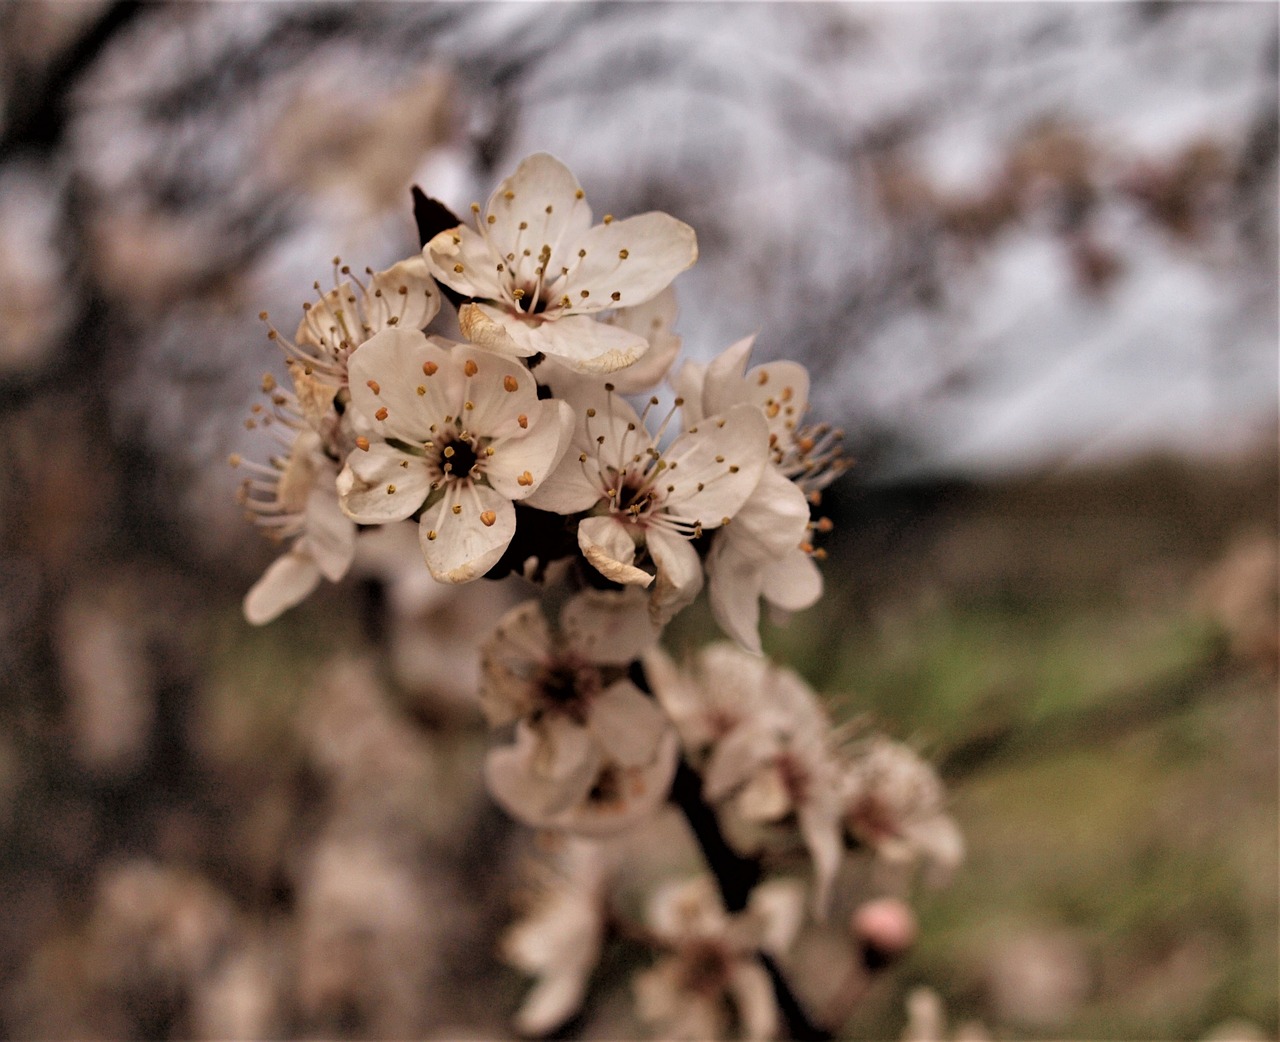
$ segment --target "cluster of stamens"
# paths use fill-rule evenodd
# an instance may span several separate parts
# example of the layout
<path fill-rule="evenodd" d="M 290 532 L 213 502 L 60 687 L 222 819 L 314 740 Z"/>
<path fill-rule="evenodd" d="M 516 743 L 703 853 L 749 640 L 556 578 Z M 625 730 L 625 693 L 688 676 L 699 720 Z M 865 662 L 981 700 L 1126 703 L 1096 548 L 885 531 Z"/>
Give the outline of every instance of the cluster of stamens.
<path fill-rule="evenodd" d="M 588 480 L 601 489 L 610 514 L 622 516 L 632 523 L 659 523 L 689 538 L 698 538 L 703 534 L 704 522 L 700 519 L 686 519 L 662 513 L 664 500 L 678 488 L 667 479 L 679 466 L 683 457 L 669 458 L 657 448 L 676 412 L 685 402 L 678 397 L 653 434 L 649 435 L 645 422 L 652 408 L 659 404 L 658 397 L 650 397 L 640 415 L 640 424 L 629 421 L 611 459 L 583 452 L 578 457 Z M 587 434 L 601 450 L 608 440 L 605 434 L 592 434 L 593 421 L 597 416 L 597 410 L 585 409 Z M 725 467 L 712 481 L 739 472 L 739 466 L 725 461 L 722 455 L 714 459 Z M 605 384 L 609 397 L 605 421 L 612 428 L 613 384 Z M 717 519 L 707 527 L 729 524 L 730 518 Z M 697 482 L 694 490 L 701 492 L 708 482 Z M 688 433 L 698 433 L 695 426 Z"/>
<path fill-rule="evenodd" d="M 319 281 L 312 283 L 319 303 L 303 302 L 304 315 L 296 342 L 285 336 L 272 324 L 266 310 L 258 316 L 268 327 L 268 338 L 284 349 L 288 366 L 299 366 L 307 376 L 317 375 L 322 379 L 340 386 L 346 382 L 348 357 L 357 347 L 380 329 L 399 325 L 408 311 L 410 292 L 408 285 L 398 285 L 391 296 L 381 288 L 373 285 L 376 274 L 371 267 L 364 268 L 368 285 L 336 256 L 333 261 L 334 288 L 326 292 Z M 429 297 L 433 291 L 428 289 L 424 291 Z"/>

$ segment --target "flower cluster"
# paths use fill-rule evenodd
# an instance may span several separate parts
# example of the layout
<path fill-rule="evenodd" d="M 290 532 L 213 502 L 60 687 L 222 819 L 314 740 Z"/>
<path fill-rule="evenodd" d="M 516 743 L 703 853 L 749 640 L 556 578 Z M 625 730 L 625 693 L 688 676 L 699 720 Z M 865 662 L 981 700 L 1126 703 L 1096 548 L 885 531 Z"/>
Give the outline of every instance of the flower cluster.
<path fill-rule="evenodd" d="M 662 957 L 635 982 L 639 1014 L 671 1037 L 710 1038 L 735 1027 L 752 1039 L 776 1036 L 800 1007 L 778 968 L 805 917 L 802 878 L 765 879 L 771 848 L 791 849 L 811 864 L 811 919 L 827 916 L 847 850 L 861 846 L 899 864 L 921 858 L 945 868 L 959 857 L 959 843 L 929 769 L 893 743 L 841 748 L 820 702 L 797 676 L 761 658 L 761 601 L 782 615 L 811 606 L 823 592 L 816 539 L 832 525 L 816 513 L 823 489 L 845 469 L 837 430 L 808 421 L 809 375 L 796 362 L 749 363 L 752 338 L 735 343 L 708 364 L 677 363 L 673 280 L 698 256 L 694 230 L 662 212 L 594 223 L 581 186 L 559 161 L 542 153 L 526 159 L 464 223 L 432 200 L 418 212 L 422 254 L 359 278 L 335 260 L 333 286 L 306 307 L 292 340 L 269 324 L 269 337 L 285 351 L 290 388 L 264 377 L 268 400 L 249 421 L 279 437 L 279 452 L 263 466 L 232 457 L 247 473 L 240 492 L 248 513 L 285 548 L 244 600 L 248 621 L 264 624 L 305 598 L 323 578 L 340 581 L 373 531 L 415 524 L 422 566 L 437 585 L 519 575 L 542 592 L 504 614 L 482 646 L 479 706 L 498 737 L 484 763 L 487 788 L 512 817 L 559 838 L 561 858 L 542 872 L 541 899 L 509 934 L 504 951 L 511 962 L 540 979 L 517 1021 L 527 1033 L 553 1030 L 578 1009 L 613 919 L 605 845 L 652 823 L 669 803 L 682 811 L 712 874 L 654 899 L 648 924 L 634 928 Z M 704 590 L 717 624 L 732 639 L 679 666 L 659 647 L 664 628 Z M 443 298 L 456 312 L 457 341 L 436 332 Z"/>

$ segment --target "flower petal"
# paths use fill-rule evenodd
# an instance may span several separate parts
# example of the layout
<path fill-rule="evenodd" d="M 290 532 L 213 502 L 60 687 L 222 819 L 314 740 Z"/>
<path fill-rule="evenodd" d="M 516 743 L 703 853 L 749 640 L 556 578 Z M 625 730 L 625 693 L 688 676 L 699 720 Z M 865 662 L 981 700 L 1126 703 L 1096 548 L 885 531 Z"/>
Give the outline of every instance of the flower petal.
<path fill-rule="evenodd" d="M 467 225 L 460 225 L 434 236 L 423 248 L 423 256 L 429 272 L 435 279 L 466 297 L 499 300 L 504 299 L 509 294 L 508 283 L 497 267 L 502 260 L 491 247 L 487 238 Z"/>
<path fill-rule="evenodd" d="M 497 352 L 522 357 L 540 352 L 579 372 L 609 373 L 632 364 L 649 349 L 649 341 L 635 332 L 598 321 L 589 315 L 573 314 L 533 321 L 488 304 L 466 304 L 459 311 L 460 326 L 468 340 Z"/>
<path fill-rule="evenodd" d="M 567 646 L 590 661 L 607 665 L 626 665 L 655 644 L 661 631 L 650 622 L 647 608 L 648 598 L 641 590 L 633 587 L 622 591 L 600 590 L 586 590 L 573 597 L 561 611 L 560 624 Z"/>
<path fill-rule="evenodd" d="M 371 276 L 363 304 L 366 322 L 375 332 L 394 326 L 399 328 L 420 330 L 426 327 L 439 311 L 441 294 L 431 276 L 424 257 L 420 253 Z"/>
<path fill-rule="evenodd" d="M 407 519 L 422 505 L 431 491 L 431 473 L 423 459 L 410 456 L 383 443 L 373 443 L 367 451 L 357 450 L 349 454 L 346 465 L 337 478 L 336 484 L 342 511 L 353 521 L 364 524 L 379 524 Z"/>
<path fill-rule="evenodd" d="M 763 652 L 758 630 L 760 617 L 759 604 L 763 582 L 763 564 L 750 556 L 742 553 L 735 545 L 724 538 L 732 530 L 733 526 L 716 535 L 706 561 L 706 567 L 709 578 L 709 602 L 714 618 L 724 633 L 738 642 L 743 648 L 756 654 Z"/>
<path fill-rule="evenodd" d="M 763 574 L 763 594 L 770 605 L 785 612 L 798 611 L 810 607 L 822 596 L 824 577 L 811 556 L 797 547 L 765 567 Z"/>
<path fill-rule="evenodd" d="M 653 580 L 653 576 L 632 564 L 635 557 L 636 546 L 623 523 L 610 516 L 584 518 L 578 525 L 578 540 L 580 548 L 588 561 L 609 580 L 627 585 L 648 586 Z"/>
<path fill-rule="evenodd" d="M 657 567 L 657 580 L 650 603 L 650 613 L 655 624 L 664 625 L 676 614 L 695 599 L 703 584 L 703 569 L 696 551 L 688 540 L 679 535 L 652 528 L 646 534 L 646 546 Z"/>
<path fill-rule="evenodd" d="M 516 281 L 535 280 L 534 269 L 544 246 L 551 247 L 549 271 L 557 271 L 575 259 L 579 240 L 591 225 L 591 212 L 576 178 L 562 162 L 547 153 L 538 153 L 524 159 L 513 174 L 504 180 L 489 199 L 485 213 L 485 231 L 494 252 L 503 258 L 514 257 Z"/>
<path fill-rule="evenodd" d="M 355 525 L 342 511 L 338 497 L 332 468 L 326 468 L 325 475 L 312 490 L 307 499 L 305 535 L 294 546 L 302 548 L 312 557 L 326 579 L 336 582 L 343 577 L 350 566 L 355 550 Z"/>
<path fill-rule="evenodd" d="M 674 441 L 664 456 L 669 462 L 667 477 L 674 490 L 666 497 L 667 513 L 690 521 L 700 521 L 704 528 L 715 528 L 726 517 L 732 518 L 743 505 L 758 484 L 768 456 L 768 431 L 763 415 L 754 407 L 741 404 L 721 416 L 710 416 Z"/>
<path fill-rule="evenodd" d="M 595 744 L 583 729 L 562 719 L 553 725 L 550 734 L 540 733 L 526 722 L 517 723 L 514 744 L 490 750 L 485 760 L 484 771 L 489 790 L 499 804 L 517 819 L 536 827 L 548 825 L 553 817 L 585 799 L 597 774 L 599 763 Z"/>
<path fill-rule="evenodd" d="M 455 481 L 446 486 L 445 496 L 423 513 L 420 524 L 420 542 L 424 558 L 433 577 L 439 582 L 464 583 L 480 577 L 496 563 L 510 542 L 516 527 L 515 511 L 511 501 L 492 489 L 464 481 Z"/>
<path fill-rule="evenodd" d="M 619 394 L 633 394 L 648 391 L 662 382 L 679 352 L 682 339 L 672 331 L 676 316 L 676 300 L 674 288 L 670 286 L 649 301 L 632 307 L 621 308 L 606 315 L 601 321 L 644 337 L 649 343 L 649 350 L 638 360 L 624 369 L 618 371 L 610 378 Z"/>
<path fill-rule="evenodd" d="M 393 328 L 377 334 L 360 347 L 351 357 L 349 369 L 352 406 L 381 437 L 419 443 L 431 440 L 431 425 L 440 423 L 445 416 L 458 414 L 465 398 L 463 361 L 454 357 L 453 345 L 446 341 L 428 338 L 418 331 Z"/>
<path fill-rule="evenodd" d="M 611 685 L 591 703 L 586 726 L 604 749 L 608 758 L 625 767 L 640 767 L 652 761 L 661 737 L 670 724 L 653 699 L 644 696 L 629 680 L 621 680 Z"/>
<path fill-rule="evenodd" d="M 698 255 L 696 235 L 690 226 L 665 213 L 650 212 L 622 220 L 594 226 L 576 240 L 579 253 L 568 274 L 555 280 L 548 289 L 548 300 L 570 297 L 572 310 L 578 314 L 644 303 L 667 287 L 678 274 L 692 266 Z"/>
<path fill-rule="evenodd" d="M 319 583 L 321 575 L 316 563 L 306 554 L 291 551 L 276 559 L 257 582 L 250 589 L 244 598 L 243 609 L 246 620 L 253 625 L 266 624 L 307 597 Z"/>
<path fill-rule="evenodd" d="M 484 473 L 491 486 L 510 500 L 526 500 L 555 470 L 569 444 L 574 424 L 573 410 L 568 403 L 561 400 L 533 401 L 527 415 L 528 429 L 522 436 L 497 439 L 490 446 L 494 454 L 484 462 Z"/>

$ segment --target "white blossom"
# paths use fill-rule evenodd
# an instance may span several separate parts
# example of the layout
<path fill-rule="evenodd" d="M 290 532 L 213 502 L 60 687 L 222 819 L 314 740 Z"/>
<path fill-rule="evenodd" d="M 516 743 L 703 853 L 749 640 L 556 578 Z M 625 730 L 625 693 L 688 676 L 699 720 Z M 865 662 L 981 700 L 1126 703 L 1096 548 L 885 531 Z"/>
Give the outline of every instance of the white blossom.
<path fill-rule="evenodd" d="M 501 556 L 516 531 L 515 503 L 536 490 L 563 454 L 573 420 L 569 406 L 560 400 L 539 401 L 533 377 L 519 361 L 417 332 L 392 328 L 375 335 L 352 356 L 350 366 L 350 409 L 363 430 L 337 481 L 343 511 L 360 524 L 378 524 L 402 520 L 420 512 L 420 542 L 430 573 L 441 582 L 465 582 L 485 574 Z"/>
<path fill-rule="evenodd" d="M 657 631 L 632 592 L 587 591 L 566 603 L 554 628 L 534 601 L 519 605 L 503 618 L 482 650 L 482 705 L 492 725 L 516 724 L 515 744 L 492 750 L 487 769 L 497 797 L 515 816 L 533 825 L 566 825 L 589 803 L 603 804 L 614 795 L 607 791 L 614 778 L 644 779 L 652 775 L 652 794 L 661 799 L 663 778 L 669 782 L 667 746 L 673 745 L 670 724 L 654 700 L 640 691 L 628 676 L 628 664 L 657 639 Z M 630 820 L 629 815 L 614 814 L 614 820 Z"/>
<path fill-rule="evenodd" d="M 538 979 L 515 1016 L 516 1027 L 524 1034 L 543 1035 L 559 1027 L 581 1007 L 589 977 L 600 958 L 604 932 L 607 892 L 614 867 L 599 842 L 570 836 L 559 836 L 548 858 L 529 865 L 533 883 L 524 914 L 504 932 L 499 947 L 506 962 Z"/>
<path fill-rule="evenodd" d="M 759 602 L 762 598 L 783 614 L 810 607 L 822 594 L 822 577 L 813 560 L 809 503 L 816 502 L 819 491 L 842 472 L 845 464 L 839 453 L 837 431 L 800 426 L 808 405 L 808 374 L 802 365 L 784 360 L 744 370 L 754 338 L 746 338 L 730 346 L 708 366 L 686 363 L 675 383 L 684 398 L 686 415 L 696 422 L 701 416 L 748 403 L 759 409 L 768 423 L 770 460 L 760 482 L 732 526 L 716 536 L 706 562 L 711 608 L 721 628 L 749 650 L 760 652 Z"/>
<path fill-rule="evenodd" d="M 834 879 L 843 858 L 841 769 L 832 749 L 830 720 L 809 686 L 796 673 L 727 643 L 705 647 L 686 670 L 681 670 L 658 649 L 645 656 L 645 672 L 659 701 L 675 723 L 686 749 L 703 765 L 704 798 L 746 822 L 763 825 L 794 823 L 814 864 L 814 910 L 825 915 Z"/>
<path fill-rule="evenodd" d="M 639 1015 L 659 1030 L 664 1038 L 699 1042 L 726 1037 L 735 1025 L 745 1039 L 762 1040 L 776 1038 L 782 1025 L 771 980 L 758 958 L 759 951 L 781 956 L 789 948 L 802 922 L 802 895 L 793 883 L 783 880 L 766 883 L 753 890 L 747 910 L 732 917 L 725 912 L 710 877 L 704 876 L 682 883 L 666 885 L 653 896 L 648 909 L 648 924 L 667 954 L 633 980 Z"/>
<path fill-rule="evenodd" d="M 964 858 L 964 841 L 954 821 L 945 812 L 945 791 L 934 769 L 907 746 L 879 736 L 866 739 L 847 751 L 848 762 L 843 774 L 841 787 L 843 827 L 854 840 L 871 848 L 878 857 L 891 864 L 909 865 L 924 862 L 930 882 L 943 883 Z"/>
<path fill-rule="evenodd" d="M 347 385 L 349 358 L 358 347 L 380 331 L 392 328 L 423 330 L 436 315 L 440 305 L 440 292 L 420 255 L 402 261 L 379 273 L 367 268 L 364 280 L 334 258 L 334 287 L 326 292 L 315 282 L 318 302 L 303 304 L 304 315 L 291 342 L 272 326 L 269 336 L 284 350 L 301 411 L 311 425 L 319 430 L 338 392 Z"/>
<path fill-rule="evenodd" d="M 578 422 L 563 462 L 529 501 L 530 505 L 564 514 L 589 512 L 577 525 L 578 544 L 588 563 L 613 582 L 644 587 L 654 585 L 650 605 L 655 621 L 663 624 L 695 597 L 703 582 L 702 564 L 690 540 L 730 522 L 758 483 L 767 457 L 767 431 L 761 414 L 751 406 L 736 407 L 688 428 L 663 450 L 659 448 L 666 424 L 651 435 L 639 414 L 606 383 L 605 390 L 578 407 Z"/>
<path fill-rule="evenodd" d="M 649 347 L 648 338 L 623 326 L 596 321 L 600 312 L 643 304 L 668 286 L 675 276 L 692 265 L 697 257 L 696 237 L 689 226 L 666 214 L 651 212 L 616 222 L 610 215 L 595 227 L 581 188 L 571 172 L 550 154 L 536 154 L 525 159 L 497 188 L 483 211 L 474 203 L 475 229 L 464 224 L 437 234 L 423 249 L 434 278 L 473 300 L 459 308 L 459 322 L 466 338 L 487 348 L 517 356 L 546 355 L 578 370 L 601 373 L 620 369 L 636 361 Z"/>

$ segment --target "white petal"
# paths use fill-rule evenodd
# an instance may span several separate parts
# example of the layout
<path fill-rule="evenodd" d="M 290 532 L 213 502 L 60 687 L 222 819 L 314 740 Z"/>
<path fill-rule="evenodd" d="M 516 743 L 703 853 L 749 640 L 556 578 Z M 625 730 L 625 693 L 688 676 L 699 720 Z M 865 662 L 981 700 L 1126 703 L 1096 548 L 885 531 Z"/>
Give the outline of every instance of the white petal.
<path fill-rule="evenodd" d="M 709 414 L 722 412 L 743 401 L 741 383 L 744 377 L 746 365 L 756 337 L 752 334 L 735 342 L 725 349 L 706 366 L 703 383 L 703 406 Z"/>
<path fill-rule="evenodd" d="M 310 557 L 300 553 L 289 552 L 276 559 L 245 596 L 243 606 L 245 618 L 251 625 L 263 625 L 273 620 L 283 612 L 299 603 L 313 591 L 320 581 L 320 570 Z"/>
<path fill-rule="evenodd" d="M 651 816 L 666 799 L 675 772 L 679 748 L 678 738 L 673 730 L 667 730 L 660 738 L 656 755 L 649 763 L 641 767 L 624 768 L 614 765 L 607 768 L 616 775 L 610 785 L 611 799 L 592 798 L 576 804 L 555 818 L 553 825 L 586 836 L 603 836 L 616 834 Z"/>
<path fill-rule="evenodd" d="M 373 443 L 368 450 L 354 450 L 348 457 L 346 466 L 335 481 L 342 509 L 351 520 L 364 524 L 382 524 L 406 519 L 422 505 L 430 492 L 431 473 L 422 459 L 405 454 L 383 443 Z"/>
<path fill-rule="evenodd" d="M 649 763 L 653 758 L 661 737 L 669 725 L 665 716 L 654 701 L 643 694 L 630 681 L 622 680 L 611 685 L 591 703 L 587 720 L 587 727 L 604 748 L 608 758 L 625 767 L 638 767 Z"/>
<path fill-rule="evenodd" d="M 578 525 L 578 540 L 580 548 L 590 564 L 612 581 L 628 585 L 648 586 L 653 580 L 653 576 L 633 565 L 636 547 L 628 531 L 629 526 L 609 516 L 584 518 Z"/>
<path fill-rule="evenodd" d="M 707 414 L 702 405 L 703 389 L 706 368 L 705 364 L 694 361 L 685 361 L 670 382 L 677 397 L 683 399 L 682 416 L 686 427 L 697 425 Z"/>
<path fill-rule="evenodd" d="M 463 364 L 447 341 L 428 338 L 418 331 L 392 328 L 377 334 L 359 348 L 351 357 L 349 371 L 351 405 L 382 438 L 395 437 L 413 444 L 431 440 L 433 424 L 441 423 L 446 415 L 457 415 L 465 398 Z"/>
<path fill-rule="evenodd" d="M 776 743 L 767 732 L 750 724 L 736 727 L 715 746 L 704 773 L 704 794 L 709 801 L 718 802 L 726 798 L 747 782 L 773 759 L 778 751 Z"/>
<path fill-rule="evenodd" d="M 492 489 L 467 482 L 451 482 L 441 500 L 423 512 L 420 524 L 420 543 L 426 563 L 437 582 L 462 583 L 481 577 L 495 564 L 509 545 L 516 528 L 515 511 L 511 501 Z M 455 513 L 454 506 L 462 508 Z"/>
<path fill-rule="evenodd" d="M 691 227 L 665 213 L 652 212 L 605 224 L 597 225 L 578 238 L 576 245 L 586 253 L 572 266 L 569 274 L 556 280 L 549 288 L 549 300 L 567 295 L 577 313 L 642 304 L 665 289 L 679 273 L 692 266 L 697 258 L 696 235 Z"/>
<path fill-rule="evenodd" d="M 709 601 L 713 616 L 723 631 L 747 650 L 757 654 L 762 652 L 759 631 L 759 599 L 762 591 L 763 577 L 763 563 L 737 551 L 734 544 L 725 539 L 732 527 L 716 534 L 706 561 L 706 567 L 709 577 Z"/>
<path fill-rule="evenodd" d="M 464 335 L 473 342 L 502 353 L 519 356 L 542 353 L 579 372 L 609 373 L 632 364 L 648 350 L 649 343 L 644 337 L 624 329 L 597 321 L 589 315 L 568 315 L 530 320 L 493 306 L 482 304 L 468 304 L 459 309 L 459 319 Z"/>
<path fill-rule="evenodd" d="M 681 434 L 663 457 L 677 465 L 666 472 L 669 482 L 676 487 L 665 499 L 667 513 L 691 521 L 701 521 L 704 528 L 714 528 L 741 508 L 758 484 L 768 456 L 768 434 L 763 415 L 755 407 L 736 406 L 722 416 L 706 417 L 691 433 Z"/>
<path fill-rule="evenodd" d="M 772 982 L 763 967 L 752 961 L 738 960 L 734 964 L 730 974 L 729 986 L 737 1005 L 744 1037 L 751 1042 L 762 1042 L 777 1037 L 780 1026 Z"/>
<path fill-rule="evenodd" d="M 814 883 L 813 906 L 816 918 L 825 918 L 830 903 L 831 888 L 842 861 L 844 852 L 843 835 L 839 805 L 835 800 L 820 797 L 808 799 L 799 809 L 798 820 L 800 831 L 814 864 Z"/>
<path fill-rule="evenodd" d="M 455 228 L 440 232 L 424 246 L 423 257 L 431 275 L 437 280 L 467 297 L 500 300 L 509 295 L 508 280 L 497 271 L 497 265 L 502 262 L 485 237 L 467 225 L 460 225 Z"/>
<path fill-rule="evenodd" d="M 769 565 L 763 573 L 763 591 L 765 599 L 773 606 L 787 612 L 802 610 L 813 605 L 821 597 L 823 589 L 823 575 L 810 555 L 796 548 Z"/>
<path fill-rule="evenodd" d="M 702 564 L 692 544 L 682 536 L 651 528 L 646 535 L 646 546 L 657 567 L 657 579 L 650 604 L 651 617 L 657 625 L 665 625 L 671 618 L 695 599 L 703 584 Z"/>
<path fill-rule="evenodd" d="M 430 274 L 425 259 L 420 253 L 373 275 L 369 281 L 368 292 L 362 301 L 366 320 L 374 332 L 393 327 L 420 330 L 426 327 L 439 311 L 441 294 Z"/>
<path fill-rule="evenodd" d="M 526 416 L 528 424 L 527 432 L 521 432 L 521 436 L 497 439 L 491 445 L 494 454 L 484 462 L 484 474 L 489 483 L 506 498 L 517 501 L 527 499 L 555 470 L 569 444 L 574 424 L 573 412 L 568 403 L 558 400 L 533 401 Z"/>
<path fill-rule="evenodd" d="M 354 555 L 356 527 L 342 511 L 338 497 L 333 470 L 330 466 L 308 496 L 305 521 L 306 533 L 299 541 L 318 566 L 326 579 L 336 582 L 346 574 Z"/>
<path fill-rule="evenodd" d="M 732 527 L 717 538 L 727 537 L 733 541 L 742 553 L 754 554 L 763 562 L 773 561 L 782 555 L 796 549 L 806 538 L 810 516 L 809 504 L 802 490 L 770 463 L 762 470 L 759 482 L 739 511 L 734 515 Z"/>
<path fill-rule="evenodd" d="M 452 353 L 455 366 L 461 367 L 463 375 L 461 402 L 456 402 L 453 411 L 456 415 L 459 407 L 465 410 L 465 425 L 469 431 L 485 436 L 520 435 L 524 433 L 518 422 L 521 415 L 532 418 L 540 406 L 534 377 L 523 363 L 506 355 L 479 349 L 472 345 L 455 345 Z M 466 409 L 463 402 L 471 402 L 472 408 Z"/>
<path fill-rule="evenodd" d="M 490 198 L 484 213 L 485 231 L 495 252 L 503 257 L 514 253 L 520 281 L 535 279 L 533 270 L 544 245 L 551 248 L 549 270 L 556 271 L 575 260 L 578 241 L 591 225 L 591 212 L 575 176 L 556 158 L 545 152 L 525 157 L 513 174 L 501 183 Z M 522 256 L 527 248 L 531 257 Z"/>
<path fill-rule="evenodd" d="M 583 729 L 574 727 L 562 720 L 549 741 L 524 722 L 517 725 L 514 745 L 493 748 L 486 757 L 484 769 L 487 784 L 496 801 L 514 817 L 535 827 L 548 826 L 557 814 L 580 803 L 587 795 L 598 769 L 598 755 L 595 745 Z"/>
<path fill-rule="evenodd" d="M 682 339 L 672 331 L 676 316 L 676 301 L 674 287 L 669 287 L 649 301 L 633 307 L 624 308 L 610 313 L 602 321 L 644 337 L 649 341 L 649 349 L 639 360 L 613 374 L 611 380 L 619 394 L 634 394 L 650 390 L 662 382 L 679 352 Z"/>
<path fill-rule="evenodd" d="M 648 597 L 639 589 L 633 587 L 620 591 L 587 590 L 578 594 L 562 609 L 560 621 L 567 646 L 591 662 L 612 665 L 626 665 L 655 644 L 660 634 L 660 629 L 651 623 L 648 612 Z"/>

